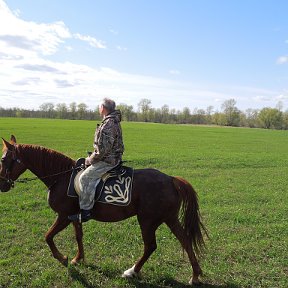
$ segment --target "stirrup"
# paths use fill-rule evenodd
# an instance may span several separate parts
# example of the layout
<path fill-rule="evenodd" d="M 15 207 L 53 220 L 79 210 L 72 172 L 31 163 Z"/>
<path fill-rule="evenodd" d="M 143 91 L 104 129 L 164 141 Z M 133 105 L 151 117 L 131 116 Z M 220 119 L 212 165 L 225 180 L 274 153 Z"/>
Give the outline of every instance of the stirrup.
<path fill-rule="evenodd" d="M 81 223 L 86 222 L 91 219 L 91 217 L 90 210 L 85 210 L 87 211 L 81 211 L 80 213 L 68 216 L 68 219 L 73 222 L 77 222 Z"/>

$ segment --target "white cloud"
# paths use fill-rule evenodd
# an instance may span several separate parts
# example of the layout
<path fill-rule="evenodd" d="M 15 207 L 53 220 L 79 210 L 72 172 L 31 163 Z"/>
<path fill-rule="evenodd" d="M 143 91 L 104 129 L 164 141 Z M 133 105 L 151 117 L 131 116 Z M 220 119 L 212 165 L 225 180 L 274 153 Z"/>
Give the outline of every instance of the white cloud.
<path fill-rule="evenodd" d="M 115 29 L 110 29 L 109 32 L 115 35 L 118 35 L 119 34 L 118 31 L 114 30 Z"/>
<path fill-rule="evenodd" d="M 258 103 L 258 101 L 261 102 L 267 102 L 271 101 L 271 98 L 266 96 L 260 95 L 256 96 L 254 96 L 253 99 L 257 101 Z"/>
<path fill-rule="evenodd" d="M 73 47 L 69 46 L 65 46 L 65 49 L 68 51 L 72 51 L 73 49 Z"/>
<path fill-rule="evenodd" d="M 97 40 L 97 39 L 90 36 L 85 36 L 78 33 L 77 33 L 73 35 L 75 39 L 80 39 L 80 40 L 88 42 L 90 46 L 95 47 L 93 48 L 97 48 L 106 49 L 106 46 L 104 42 L 100 40 Z"/>
<path fill-rule="evenodd" d="M 180 71 L 178 70 L 173 69 L 169 70 L 169 73 L 173 75 L 179 75 L 180 73 Z"/>
<path fill-rule="evenodd" d="M 46 55 L 50 55 L 55 53 L 64 39 L 72 37 L 69 30 L 62 21 L 51 23 L 38 23 L 30 21 L 24 21 L 18 17 L 19 13 L 16 14 L 10 11 L 4 1 L 0 0 L 0 49 L 4 51 L 8 49 L 10 54 L 19 55 L 25 50 L 27 55 L 33 55 L 37 54 Z"/>
<path fill-rule="evenodd" d="M 13 11 L 13 14 L 18 17 L 20 16 L 21 12 L 19 9 L 17 9 Z"/>
<path fill-rule="evenodd" d="M 126 51 L 129 50 L 125 47 L 123 47 L 119 45 L 116 47 L 117 50 L 122 51 Z"/>
<path fill-rule="evenodd" d="M 277 59 L 277 64 L 281 64 L 288 63 L 288 56 L 282 56 Z"/>
<path fill-rule="evenodd" d="M 284 91 L 284 92 L 275 98 L 279 101 L 288 101 L 288 91 Z"/>
<path fill-rule="evenodd" d="M 18 10 L 13 13 L 8 7 L 4 1 L 0 0 L 0 52 L 9 49 L 9 54 L 20 55 L 24 53 L 23 50 L 26 51 L 26 56 L 30 55 L 31 56 L 42 56 L 55 54 L 60 48 L 60 44 L 65 43 L 65 40 L 72 38 L 87 42 L 92 47 L 105 49 L 106 47 L 104 42 L 88 35 L 86 36 L 77 33 L 73 35 L 63 21 L 59 21 L 51 23 L 38 23 L 31 21 L 25 21 L 19 18 L 20 13 Z M 72 49 L 72 47 L 66 45 L 66 49 Z"/>

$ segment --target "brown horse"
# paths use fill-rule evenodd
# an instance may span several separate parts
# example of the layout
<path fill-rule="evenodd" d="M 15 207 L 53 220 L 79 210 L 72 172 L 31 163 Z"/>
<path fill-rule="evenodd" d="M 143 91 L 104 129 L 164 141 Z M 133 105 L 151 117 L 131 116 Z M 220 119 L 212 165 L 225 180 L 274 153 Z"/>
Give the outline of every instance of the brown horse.
<path fill-rule="evenodd" d="M 137 169 L 134 173 L 132 196 L 130 204 L 123 207 L 95 202 L 92 214 L 93 219 L 106 222 L 120 221 L 136 215 L 140 225 L 144 244 L 144 254 L 133 267 L 125 271 L 122 276 L 127 278 L 138 276 L 142 267 L 157 246 L 155 232 L 162 223 L 166 223 L 187 253 L 193 270 L 193 275 L 188 283 L 198 284 L 202 272 L 195 255 L 199 253 L 204 245 L 203 235 L 206 231 L 201 221 L 196 192 L 188 182 L 181 178 L 169 176 L 154 169 Z M 22 173 L 27 169 L 36 175 L 49 189 L 48 201 L 51 208 L 58 213 L 58 217 L 45 236 L 46 240 L 54 257 L 64 265 L 68 266 L 68 258 L 60 253 L 53 240 L 54 236 L 65 228 L 71 223 L 66 216 L 80 212 L 78 198 L 67 197 L 67 189 L 72 169 L 75 164 L 74 160 L 56 151 L 39 146 L 34 145 L 16 144 L 16 139 L 12 134 L 10 143 L 3 139 L 3 153 L 1 161 L 0 180 L 0 191 L 5 192 L 9 191 Z M 75 264 L 84 260 L 84 250 L 82 241 L 83 233 L 81 224 L 73 223 L 79 251 L 70 263 Z M 182 217 L 178 216 L 182 204 Z"/>

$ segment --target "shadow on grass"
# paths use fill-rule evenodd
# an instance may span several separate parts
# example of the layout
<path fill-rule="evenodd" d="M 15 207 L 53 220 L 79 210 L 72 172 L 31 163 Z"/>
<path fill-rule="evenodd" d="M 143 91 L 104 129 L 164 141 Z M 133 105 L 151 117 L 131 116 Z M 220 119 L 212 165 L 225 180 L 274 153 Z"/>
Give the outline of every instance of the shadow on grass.
<path fill-rule="evenodd" d="M 70 266 L 69 268 L 68 266 L 68 277 L 74 281 L 76 281 L 80 283 L 86 288 L 94 288 L 95 286 L 89 283 L 86 279 L 85 275 L 74 266 Z"/>
<path fill-rule="evenodd" d="M 81 271 L 83 267 L 88 268 L 91 272 L 91 270 L 96 272 L 96 273 L 100 274 L 109 279 L 114 279 L 119 276 L 119 271 L 114 270 L 110 269 L 104 269 L 98 266 L 94 265 L 88 265 L 84 264 L 83 266 L 82 264 L 78 266 L 69 266 L 68 269 L 68 277 L 73 281 L 80 282 L 83 287 L 88 288 L 95 288 L 100 286 L 90 283 L 87 279 L 87 277 L 85 271 Z"/>
<path fill-rule="evenodd" d="M 203 283 L 200 285 L 192 285 L 192 286 L 187 283 L 182 283 L 172 278 L 168 277 L 163 277 L 156 280 L 157 283 L 150 283 L 145 281 L 145 278 L 140 280 L 141 279 L 134 279 L 126 280 L 136 288 L 162 288 L 166 287 L 177 288 L 199 287 L 204 288 L 241 288 L 237 284 L 228 283 L 220 285 L 216 284 Z M 79 268 L 71 265 L 68 269 L 69 278 L 80 283 L 83 287 L 88 288 L 95 288 L 100 286 L 91 283 L 87 280 L 85 274 Z M 85 265 L 85 267 L 98 273 L 104 276 L 109 279 L 114 279 L 119 277 L 120 273 L 118 270 L 114 270 L 110 268 L 108 269 L 104 269 L 99 266 L 93 265 Z"/>
<path fill-rule="evenodd" d="M 225 284 L 221 285 L 214 284 L 202 283 L 199 285 L 190 285 L 187 283 L 183 283 L 176 280 L 168 277 L 169 278 L 162 278 L 157 281 L 157 282 L 162 284 L 154 284 L 148 283 L 144 281 L 139 281 L 135 279 L 131 280 L 131 281 L 136 288 L 161 288 L 165 287 L 182 288 L 194 287 L 207 288 L 240 288 L 240 286 L 230 283 Z"/>

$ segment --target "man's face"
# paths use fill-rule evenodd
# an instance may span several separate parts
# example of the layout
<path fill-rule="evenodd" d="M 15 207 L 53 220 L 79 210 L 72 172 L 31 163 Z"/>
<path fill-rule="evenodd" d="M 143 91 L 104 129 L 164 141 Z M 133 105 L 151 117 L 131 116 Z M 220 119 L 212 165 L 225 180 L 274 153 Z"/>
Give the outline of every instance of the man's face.
<path fill-rule="evenodd" d="M 103 114 L 104 112 L 104 107 L 101 103 L 99 106 L 99 112 L 102 117 L 105 115 Z"/>

